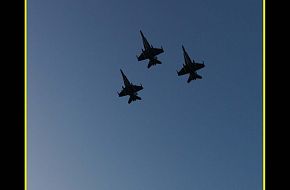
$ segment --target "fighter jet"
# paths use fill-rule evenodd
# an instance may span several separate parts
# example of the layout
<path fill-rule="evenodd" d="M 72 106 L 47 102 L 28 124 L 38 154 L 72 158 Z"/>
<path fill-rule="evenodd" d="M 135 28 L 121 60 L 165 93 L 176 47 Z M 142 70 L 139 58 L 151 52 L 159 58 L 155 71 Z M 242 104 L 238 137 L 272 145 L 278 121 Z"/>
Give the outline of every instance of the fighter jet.
<path fill-rule="evenodd" d="M 140 86 L 136 85 L 134 85 L 131 83 L 130 83 L 128 79 L 125 75 L 121 69 L 120 69 L 123 79 L 125 87 L 123 86 L 122 85 L 122 90 L 119 94 L 119 92 L 117 92 L 119 96 L 120 97 L 129 95 L 130 97 L 128 101 L 128 103 L 129 105 L 132 101 L 141 100 L 141 97 L 137 96 L 138 95 L 137 92 L 143 89 L 142 83 Z"/>
<path fill-rule="evenodd" d="M 146 60 L 144 59 L 149 59 L 148 68 L 149 69 L 152 65 L 161 64 L 161 60 L 160 62 L 157 58 L 157 54 L 158 55 L 164 52 L 163 47 L 162 49 L 162 45 L 161 48 L 155 48 L 151 45 L 149 43 L 143 34 L 141 30 L 140 31 L 142 38 L 144 49 L 142 49 L 142 54 L 141 52 L 140 56 L 136 56 L 138 60 L 139 61 Z"/>
<path fill-rule="evenodd" d="M 202 79 L 202 76 L 198 75 L 196 71 L 204 67 L 204 62 L 202 63 L 196 63 L 193 59 L 191 62 L 191 60 L 185 49 L 183 45 L 182 46 L 183 52 L 185 64 L 183 64 L 183 68 L 179 71 L 177 71 L 178 76 L 185 75 L 185 74 L 189 74 L 189 78 L 188 78 L 187 82 L 188 84 L 191 80 Z"/>

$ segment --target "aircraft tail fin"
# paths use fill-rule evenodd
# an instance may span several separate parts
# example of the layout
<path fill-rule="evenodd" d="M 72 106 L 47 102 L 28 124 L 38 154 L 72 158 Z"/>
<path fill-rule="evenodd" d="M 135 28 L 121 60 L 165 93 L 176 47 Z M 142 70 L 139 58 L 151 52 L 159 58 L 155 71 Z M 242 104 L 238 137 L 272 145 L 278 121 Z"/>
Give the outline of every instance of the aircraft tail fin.
<path fill-rule="evenodd" d="M 197 74 L 196 75 L 197 80 L 198 79 L 202 79 L 202 76 L 201 76 Z"/>
<path fill-rule="evenodd" d="M 128 101 L 128 105 L 129 104 L 131 103 L 133 99 L 130 97 Z"/>
<path fill-rule="evenodd" d="M 135 100 L 141 100 L 141 97 L 140 97 L 136 95 L 134 96 Z"/>
<path fill-rule="evenodd" d="M 190 81 L 194 79 L 190 76 L 189 77 L 187 81 L 187 83 L 188 83 L 192 82 Z"/>
<path fill-rule="evenodd" d="M 202 79 L 202 76 L 199 75 L 195 72 L 194 74 L 190 74 L 189 78 L 188 78 L 187 82 L 188 84 L 191 80 Z"/>
<path fill-rule="evenodd" d="M 131 95 L 128 101 L 128 103 L 129 105 L 132 101 L 141 100 L 141 97 L 140 97 L 136 95 L 132 95 L 132 97 Z"/>
<path fill-rule="evenodd" d="M 152 65 L 161 64 L 161 61 L 160 61 L 156 59 L 153 59 L 149 60 L 149 62 L 147 68 L 149 69 Z"/>

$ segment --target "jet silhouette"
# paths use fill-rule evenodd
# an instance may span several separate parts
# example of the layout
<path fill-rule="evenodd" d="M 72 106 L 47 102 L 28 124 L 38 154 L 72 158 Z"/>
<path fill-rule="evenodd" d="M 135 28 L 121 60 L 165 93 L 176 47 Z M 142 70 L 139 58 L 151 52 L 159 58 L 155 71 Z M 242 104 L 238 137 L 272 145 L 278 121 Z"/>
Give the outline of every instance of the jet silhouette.
<path fill-rule="evenodd" d="M 141 97 L 137 96 L 138 95 L 137 92 L 143 89 L 142 83 L 140 86 L 136 85 L 134 85 L 131 83 L 130 82 L 121 69 L 120 69 L 123 79 L 125 87 L 123 86 L 122 85 L 122 90 L 119 94 L 119 92 L 117 92 L 120 98 L 121 97 L 129 95 L 130 97 L 128 101 L 128 103 L 129 105 L 132 101 L 141 100 Z"/>
<path fill-rule="evenodd" d="M 184 58 L 185 63 L 180 71 L 177 71 L 178 76 L 185 75 L 185 74 L 189 74 L 189 79 L 188 77 L 187 83 L 191 82 L 191 80 L 202 79 L 202 76 L 198 75 L 196 71 L 204 67 L 205 67 L 204 62 L 202 63 L 196 63 L 192 58 L 192 62 L 191 60 L 185 49 L 183 45 L 182 46 Z"/>
<path fill-rule="evenodd" d="M 149 69 L 152 65 L 161 64 L 161 60 L 160 62 L 157 58 L 157 54 L 158 55 L 164 52 L 163 47 L 162 49 L 162 45 L 161 48 L 155 48 L 151 45 L 149 43 L 143 34 L 141 30 L 140 31 L 143 43 L 144 49 L 142 49 L 142 53 L 138 56 L 136 56 L 138 60 L 139 61 L 140 61 L 144 60 L 149 59 L 149 62 L 147 68 Z"/>

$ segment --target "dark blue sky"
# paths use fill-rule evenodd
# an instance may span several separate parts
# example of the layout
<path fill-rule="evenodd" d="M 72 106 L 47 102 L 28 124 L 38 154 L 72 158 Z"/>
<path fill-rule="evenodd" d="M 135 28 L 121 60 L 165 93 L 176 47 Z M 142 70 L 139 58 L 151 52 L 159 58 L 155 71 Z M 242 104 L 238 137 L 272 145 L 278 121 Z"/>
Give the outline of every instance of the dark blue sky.
<path fill-rule="evenodd" d="M 104 0 L 37 0 L 28 0 L 28 190 L 80 190 L 212 190 L 253 190 L 262 189 L 262 2 L 250 0 L 202 0 L 156 1 L 126 0 L 122 1 Z M 163 46 L 165 52 L 158 57 L 164 63 L 147 69 L 147 61 L 138 62 L 135 56 L 141 52 L 142 44 L 139 29 L 143 32 L 151 44 L 158 47 Z M 176 71 L 184 64 L 181 45 L 184 45 L 191 58 L 198 62 L 204 60 L 206 67 L 198 72 L 204 79 L 186 83 L 187 76 L 178 77 Z M 128 97 L 119 98 L 117 94 L 123 84 L 120 69 L 124 71 L 131 82 L 138 84 L 143 83 L 144 89 L 139 94 L 143 99 L 127 105 Z"/>

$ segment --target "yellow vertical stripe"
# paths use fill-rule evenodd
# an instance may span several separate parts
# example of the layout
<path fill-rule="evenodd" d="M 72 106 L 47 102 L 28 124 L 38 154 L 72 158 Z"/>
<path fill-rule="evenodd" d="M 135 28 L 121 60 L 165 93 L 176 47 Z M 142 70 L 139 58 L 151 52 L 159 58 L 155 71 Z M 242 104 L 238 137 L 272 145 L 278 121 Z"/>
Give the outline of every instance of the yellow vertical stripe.
<path fill-rule="evenodd" d="M 266 23 L 265 19 L 266 19 L 265 13 L 266 9 L 265 0 L 263 0 L 263 59 L 263 97 L 263 134 L 263 190 L 266 190 L 266 166 L 266 128 L 265 118 L 266 114 L 266 108 L 265 104 L 266 96 L 266 87 L 265 83 L 266 83 L 265 79 L 266 71 L 266 58 L 265 60 L 266 46 L 265 39 L 266 33 L 265 28 L 266 30 Z"/>
<path fill-rule="evenodd" d="M 24 84 L 25 82 L 24 87 L 24 150 L 24 158 L 24 173 L 24 189 L 27 190 L 27 0 L 24 0 L 24 47 Z"/>

